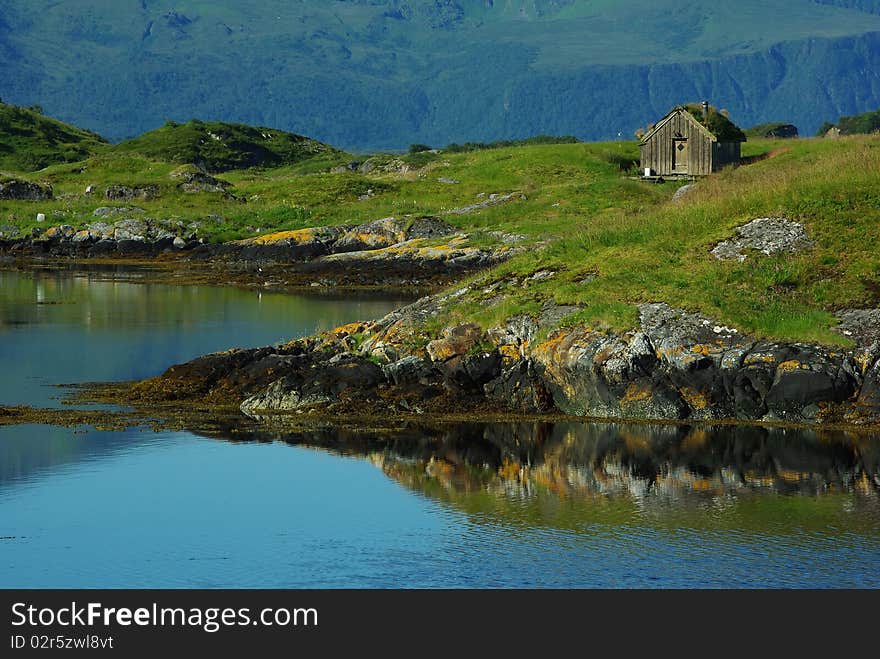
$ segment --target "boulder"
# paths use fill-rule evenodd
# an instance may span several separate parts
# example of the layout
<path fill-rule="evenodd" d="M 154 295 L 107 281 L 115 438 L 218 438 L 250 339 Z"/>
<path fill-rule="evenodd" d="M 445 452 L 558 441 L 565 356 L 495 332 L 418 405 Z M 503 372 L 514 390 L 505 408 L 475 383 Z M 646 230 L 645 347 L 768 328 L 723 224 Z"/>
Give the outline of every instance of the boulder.
<path fill-rule="evenodd" d="M 158 185 L 153 184 L 131 186 L 121 185 L 112 185 L 105 189 L 105 198 L 109 200 L 118 201 L 129 201 L 137 199 L 148 201 L 158 197 L 160 190 Z"/>
<path fill-rule="evenodd" d="M 143 208 L 135 207 L 100 207 L 93 210 L 92 216 L 104 218 L 115 216 L 129 216 L 133 214 L 142 214 L 146 212 Z"/>
<path fill-rule="evenodd" d="M 734 260 L 742 262 L 746 260 L 748 251 L 753 250 L 768 255 L 784 252 L 793 253 L 809 249 L 814 245 L 803 225 L 783 218 L 759 218 L 737 228 L 737 237 L 718 243 L 711 252 L 719 260 Z"/>
<path fill-rule="evenodd" d="M 381 368 L 366 358 L 346 353 L 340 353 L 319 364 L 317 368 L 305 368 L 311 361 L 307 356 L 288 366 L 286 374 L 271 384 L 264 391 L 248 398 L 241 405 L 241 410 L 246 413 L 271 410 L 278 411 L 295 411 L 336 402 L 342 398 L 361 398 L 371 396 L 379 384 L 387 381 Z"/>
<path fill-rule="evenodd" d="M 483 330 L 476 324 L 465 324 L 458 326 L 444 329 L 440 338 L 430 342 L 427 346 L 427 352 L 432 362 L 445 362 L 456 357 L 461 357 L 476 347 L 485 336 Z"/>
<path fill-rule="evenodd" d="M 839 333 L 853 340 L 857 346 L 865 347 L 880 342 L 880 309 L 849 309 L 836 313 L 841 323 L 834 329 Z"/>
<path fill-rule="evenodd" d="M 13 240 L 18 238 L 21 236 L 21 232 L 19 228 L 15 226 L 11 225 L 0 225 L 0 239 L 7 240 Z"/>
<path fill-rule="evenodd" d="M 53 199 L 53 191 L 50 185 L 43 185 L 16 179 L 0 179 L 0 200 L 46 201 Z"/>
<path fill-rule="evenodd" d="M 674 194 L 672 198 L 672 202 L 679 202 L 686 196 L 695 189 L 696 185 L 694 184 L 687 184 L 678 188 Z"/>

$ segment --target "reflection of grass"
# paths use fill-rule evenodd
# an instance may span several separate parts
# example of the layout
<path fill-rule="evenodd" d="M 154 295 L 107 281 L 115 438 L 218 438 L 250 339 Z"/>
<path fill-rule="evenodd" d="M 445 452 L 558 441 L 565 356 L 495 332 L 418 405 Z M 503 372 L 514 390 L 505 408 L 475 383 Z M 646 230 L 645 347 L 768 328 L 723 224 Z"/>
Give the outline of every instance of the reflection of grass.
<path fill-rule="evenodd" d="M 820 496 L 784 495 L 747 490 L 722 499 L 693 492 L 668 501 L 655 494 L 638 503 L 631 495 L 610 495 L 575 491 L 561 492 L 530 482 L 528 495 L 509 495 L 510 490 L 517 491 L 519 485 L 515 480 L 506 487 L 487 487 L 495 477 L 493 473 L 471 480 L 468 486 L 454 486 L 454 480 L 426 476 L 424 464 L 414 463 L 407 466 L 396 466 L 392 476 L 408 487 L 465 513 L 474 523 L 500 525 L 522 530 L 538 527 L 564 530 L 584 535 L 611 534 L 626 534 L 628 529 L 645 526 L 668 532 L 684 529 L 718 532 L 747 531 L 771 536 L 792 535 L 813 531 L 834 535 L 850 533 L 877 534 L 880 521 L 876 498 L 862 500 L 869 508 L 863 515 L 853 511 L 853 506 L 859 506 L 860 496 L 854 493 L 832 492 Z"/>
<path fill-rule="evenodd" d="M 309 325 L 319 319 L 330 328 L 354 320 L 369 320 L 387 313 L 396 303 L 380 300 L 334 300 L 266 292 L 256 293 L 231 287 L 188 286 L 101 280 L 72 276 L 64 272 L 32 275 L 0 271 L 0 327 L 13 320 L 16 325 L 49 323 L 57 325 L 85 326 L 92 330 L 110 330 L 166 326 L 179 330 L 201 326 L 218 317 L 227 317 L 230 309 L 236 309 L 235 317 L 246 317 L 250 314 L 268 326 L 291 327 L 291 333 L 300 321 Z"/>

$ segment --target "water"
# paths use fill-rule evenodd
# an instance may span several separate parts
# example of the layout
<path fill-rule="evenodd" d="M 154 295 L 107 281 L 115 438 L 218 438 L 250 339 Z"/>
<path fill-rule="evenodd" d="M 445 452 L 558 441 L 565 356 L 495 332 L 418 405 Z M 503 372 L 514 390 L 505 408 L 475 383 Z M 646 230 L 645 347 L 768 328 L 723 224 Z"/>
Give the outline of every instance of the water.
<path fill-rule="evenodd" d="M 255 432 L 234 442 L 220 430 L 210 437 L 183 432 L 105 432 L 37 426 L 0 427 L 0 586 L 15 587 L 880 587 L 880 440 L 871 437 L 763 428 L 701 428 L 563 423 L 523 424 L 406 425 L 393 432 L 323 427 L 296 433 L 280 427 Z M 0 272 L 0 404 L 59 405 L 57 383 L 154 376 L 169 365 L 212 350 L 267 344 L 355 320 L 379 316 L 403 300 L 348 300 L 275 295 L 208 287 L 173 287 L 131 282 L 131 275 L 58 273 L 31 275 Z"/>

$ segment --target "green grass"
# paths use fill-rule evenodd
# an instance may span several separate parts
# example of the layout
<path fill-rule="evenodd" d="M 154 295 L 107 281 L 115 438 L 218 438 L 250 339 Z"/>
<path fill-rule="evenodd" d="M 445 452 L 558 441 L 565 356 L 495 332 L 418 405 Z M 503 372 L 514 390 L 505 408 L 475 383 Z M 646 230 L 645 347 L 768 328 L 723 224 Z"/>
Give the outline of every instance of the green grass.
<path fill-rule="evenodd" d="M 184 124 L 169 121 L 162 127 L 121 143 L 113 147 L 114 153 L 139 155 L 155 161 L 182 164 L 195 163 L 213 173 L 253 167 L 274 167 L 293 164 L 318 158 L 323 168 L 329 163 L 345 162 L 346 156 L 342 152 L 305 137 L 266 127 L 255 127 L 239 124 L 193 120 Z"/>
<path fill-rule="evenodd" d="M 26 232 L 34 228 L 36 212 L 46 213 L 50 224 L 85 225 L 97 206 L 110 205 L 102 198 L 82 195 L 87 184 L 158 184 L 162 192 L 157 200 L 138 203 L 149 217 L 202 222 L 201 234 L 211 240 L 226 240 L 309 226 L 361 223 L 389 216 L 400 218 L 441 215 L 447 210 L 475 203 L 481 194 L 521 191 L 527 198 L 465 215 L 442 215 L 469 235 L 470 246 L 494 247 L 501 243 L 500 233 L 523 235 L 528 251 L 471 280 L 472 291 L 444 313 L 441 324 L 474 321 L 489 327 L 519 313 L 538 314 L 547 300 L 581 308 L 565 322 L 626 330 L 636 326 L 638 304 L 658 301 L 704 314 L 759 337 L 841 344 L 846 340 L 831 331 L 836 309 L 880 305 L 880 137 L 830 139 L 752 140 L 744 144 L 744 155 L 757 157 L 753 163 L 703 179 L 682 203 L 670 202 L 676 184 L 654 185 L 631 179 L 625 174 L 639 153 L 635 142 L 546 144 L 460 152 L 424 152 L 400 156 L 376 156 L 379 164 L 411 159 L 409 170 L 330 173 L 327 160 L 319 173 L 308 160 L 272 169 L 233 170 L 223 174 L 237 200 L 215 193 L 184 194 L 170 175 L 178 165 L 149 159 L 140 154 L 108 151 L 77 164 L 58 164 L 27 178 L 52 183 L 58 198 L 51 202 L 0 202 L 0 224 L 15 224 Z M 718 241 L 734 236 L 736 228 L 754 218 L 782 216 L 804 223 L 817 247 L 795 255 L 755 256 L 742 263 L 717 261 L 709 252 Z M 543 269 L 556 272 L 552 279 L 525 283 L 526 278 Z M 440 183 L 440 178 L 458 180 L 458 184 Z"/>
<path fill-rule="evenodd" d="M 44 116 L 39 108 L 26 108 L 0 103 L 0 170 L 25 171 L 35 171 L 53 164 L 81 161 L 91 155 L 104 151 L 108 146 L 104 139 L 91 132 L 74 127 L 52 118 Z"/>
<path fill-rule="evenodd" d="M 785 143 L 786 152 L 751 165 L 729 170 L 701 182 L 685 203 L 665 203 L 639 211 L 622 207 L 595 213 L 586 221 L 572 226 L 566 235 L 543 250 L 530 252 L 505 264 L 492 273 L 491 280 L 521 279 L 536 271 L 549 269 L 559 272 L 555 278 L 532 286 L 510 286 L 502 315 L 533 312 L 545 299 L 584 307 L 568 323 L 602 326 L 623 330 L 636 326 L 638 303 L 661 302 L 703 313 L 759 337 L 847 344 L 844 338 L 832 332 L 835 310 L 851 307 L 878 307 L 880 297 L 880 138 L 850 138 L 837 141 L 809 140 L 752 144 L 750 148 L 776 152 Z M 735 234 L 735 228 L 757 217 L 787 217 L 804 223 L 817 246 L 800 254 L 749 258 L 745 263 L 717 261 L 709 252 L 716 243 Z M 488 326 L 499 321 L 497 310 L 486 306 L 486 297 L 476 292 L 459 303 L 445 321 L 474 320 Z M 587 273 L 599 275 L 588 283 L 582 283 Z"/>
<path fill-rule="evenodd" d="M 389 216 L 397 217 L 435 215 L 480 201 L 476 195 L 522 191 L 529 201 L 505 204 L 471 215 L 451 215 L 447 220 L 474 234 L 473 244 L 496 244 L 499 240 L 488 232 L 507 231 L 540 239 L 556 237 L 587 216 L 614 208 L 640 208 L 668 197 L 672 190 L 642 185 L 621 177 L 621 166 L 633 162 L 639 151 L 634 143 L 544 145 L 461 153 L 422 153 L 403 156 L 376 156 L 379 164 L 399 160 L 415 168 L 406 173 L 331 173 L 327 170 L 338 161 L 321 161 L 323 171 L 314 172 L 315 163 L 311 160 L 271 169 L 250 169 L 225 172 L 221 178 L 233 185 L 228 190 L 240 200 L 229 199 L 218 193 L 184 194 L 170 174 L 179 166 L 172 163 L 152 160 L 139 153 L 110 151 L 80 163 L 57 165 L 24 178 L 52 184 L 57 199 L 47 203 L 0 201 L 0 224 L 13 224 L 28 232 L 36 225 L 36 213 L 46 213 L 49 224 L 68 224 L 80 227 L 93 220 L 95 207 L 113 205 L 101 197 L 84 197 L 86 186 L 96 184 L 101 192 L 109 184 L 160 185 L 160 196 L 152 201 L 135 202 L 151 217 L 203 222 L 208 216 L 222 216 L 223 223 L 205 222 L 201 233 L 209 240 L 226 240 L 309 226 L 361 223 Z M 440 178 L 459 180 L 458 184 L 441 183 Z"/>
<path fill-rule="evenodd" d="M 880 132 L 880 110 L 864 113 L 858 115 L 841 117 L 836 124 L 824 123 L 819 130 L 818 135 L 821 136 L 828 132 L 830 128 L 837 127 L 843 135 L 871 134 Z"/>

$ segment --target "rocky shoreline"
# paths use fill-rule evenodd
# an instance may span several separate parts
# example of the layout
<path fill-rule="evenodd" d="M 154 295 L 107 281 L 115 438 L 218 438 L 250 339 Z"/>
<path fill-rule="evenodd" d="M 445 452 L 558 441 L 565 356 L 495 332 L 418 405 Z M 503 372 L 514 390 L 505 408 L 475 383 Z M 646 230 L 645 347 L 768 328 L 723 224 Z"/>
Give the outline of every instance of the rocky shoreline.
<path fill-rule="evenodd" d="M 880 426 L 880 309 L 843 313 L 841 328 L 857 345 L 847 351 L 808 344 L 761 341 L 697 315 L 660 304 L 642 304 L 639 327 L 625 334 L 599 328 L 558 326 L 563 315 L 548 307 L 539 318 L 517 317 L 487 332 L 475 325 L 446 327 L 430 340 L 424 336 L 426 323 L 442 318 L 445 306 L 468 289 L 430 296 L 374 322 L 352 324 L 276 347 L 231 351 L 209 355 L 169 369 L 161 376 L 140 382 L 94 389 L 86 395 L 146 407 L 237 407 L 251 419 L 263 421 L 282 414 L 321 418 L 439 418 L 451 414 L 472 419 L 512 415 L 552 418 L 766 423 L 873 428 Z"/>
<path fill-rule="evenodd" d="M 509 317 L 502 326 L 485 329 L 473 324 L 444 325 L 445 312 L 472 289 L 461 288 L 428 296 L 377 321 L 357 323 L 279 346 L 209 355 L 169 369 L 163 376 L 137 383 L 94 388 L 91 394 L 103 400 L 146 407 L 195 406 L 236 409 L 257 420 L 274 415 L 302 414 L 325 418 L 443 416 L 531 415 L 601 419 L 688 422 L 742 422 L 864 427 L 880 427 L 880 309 L 840 311 L 838 331 L 854 345 L 847 349 L 762 340 L 698 314 L 657 303 L 640 305 L 638 325 L 627 332 L 563 323 L 580 309 L 546 301 L 538 314 Z M 174 235 L 173 227 L 148 219 L 99 222 L 79 231 L 61 225 L 32 238 L 0 242 L 0 254 L 15 260 L 42 259 L 97 261 L 129 258 L 169 268 L 189 282 L 226 283 L 280 289 L 302 287 L 330 289 L 364 287 L 437 289 L 523 252 L 522 236 L 498 234 L 493 247 L 479 248 L 442 218 L 417 217 L 287 231 L 221 244 L 208 244 Z M 718 259 L 743 261 L 752 250 L 768 254 L 809 249 L 812 243 L 801 225 L 782 218 L 761 218 L 741 227 L 736 238 L 720 243 L 712 252 Z M 522 281 L 494 282 L 478 277 L 471 286 L 490 285 L 483 293 L 502 296 L 506 285 L 521 287 L 553 277 L 553 271 L 538 271 Z M 481 203 L 507 203 L 516 195 L 505 195 Z M 112 209 L 99 215 L 112 218 Z"/>
<path fill-rule="evenodd" d="M 468 274 L 491 267 L 523 251 L 523 237 L 498 233 L 495 247 L 477 247 L 469 245 L 469 236 L 440 218 L 424 217 L 398 219 L 390 217 L 363 224 L 316 227 L 264 235 L 254 238 L 222 243 L 206 243 L 188 228 L 171 221 L 127 217 L 113 222 L 114 215 L 130 215 L 133 208 L 106 208 L 96 210 L 101 219 L 80 229 L 67 225 L 55 226 L 29 237 L 0 233 L 0 258 L 8 263 L 73 262 L 93 263 L 100 262 L 126 263 L 209 272 L 214 269 L 217 283 L 228 283 L 229 275 L 268 287 L 439 287 L 448 285 Z"/>

